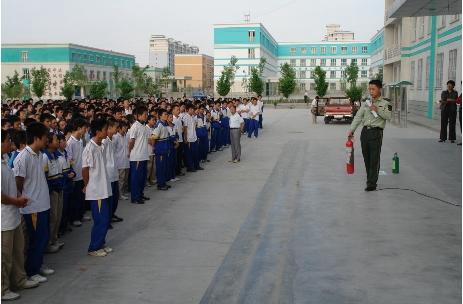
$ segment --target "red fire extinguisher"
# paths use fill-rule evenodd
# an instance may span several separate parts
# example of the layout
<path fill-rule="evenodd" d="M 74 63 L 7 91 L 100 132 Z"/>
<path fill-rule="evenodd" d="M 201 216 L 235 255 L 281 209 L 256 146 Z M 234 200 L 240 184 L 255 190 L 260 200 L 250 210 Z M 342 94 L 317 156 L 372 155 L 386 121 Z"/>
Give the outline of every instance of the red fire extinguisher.
<path fill-rule="evenodd" d="M 346 145 L 346 166 L 347 174 L 353 174 L 354 172 L 354 147 L 352 139 L 352 136 L 349 136 L 347 141 L 346 142 L 345 147 Z"/>

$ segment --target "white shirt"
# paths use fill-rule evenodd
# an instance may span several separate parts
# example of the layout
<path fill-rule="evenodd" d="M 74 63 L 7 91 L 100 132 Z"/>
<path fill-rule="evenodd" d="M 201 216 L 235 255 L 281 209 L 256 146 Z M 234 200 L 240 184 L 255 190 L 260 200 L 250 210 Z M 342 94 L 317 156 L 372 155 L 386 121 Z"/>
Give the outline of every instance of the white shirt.
<path fill-rule="evenodd" d="M 130 139 L 135 139 L 134 146 L 130 153 L 130 161 L 144 161 L 149 159 L 149 155 L 147 147 L 148 143 L 148 130 L 145 125 L 143 125 L 137 120 L 132 126 L 129 131 Z"/>
<path fill-rule="evenodd" d="M 242 118 L 247 119 L 249 116 L 248 112 L 243 112 L 248 110 L 248 106 L 244 104 L 240 104 L 237 109 L 237 110 L 240 114 Z"/>
<path fill-rule="evenodd" d="M 113 137 L 113 143 L 115 155 L 115 161 L 117 170 L 122 169 L 126 169 L 130 168 L 130 164 L 128 154 L 128 141 L 129 137 L 128 134 L 124 135 L 124 136 L 119 133 L 116 133 Z"/>
<path fill-rule="evenodd" d="M 14 161 L 14 166 L 13 171 L 15 176 L 24 177 L 24 182 L 22 194 L 29 198 L 27 206 L 19 210 L 23 214 L 28 214 L 42 212 L 50 209 L 50 201 L 49 190 L 42 164 L 42 152 L 36 153 L 27 145 L 26 148 L 21 151 Z"/>
<path fill-rule="evenodd" d="M 317 99 L 313 99 L 312 104 L 311 102 L 311 107 L 314 108 L 316 108 L 317 104 Z"/>
<path fill-rule="evenodd" d="M 258 100 L 257 103 L 258 107 L 259 105 L 259 109 L 260 113 L 258 114 L 262 114 L 262 112 L 264 104 L 262 100 Z"/>
<path fill-rule="evenodd" d="M 201 128 L 205 126 L 205 118 L 197 116 L 195 116 L 197 125 L 197 128 Z"/>
<path fill-rule="evenodd" d="M 169 133 L 168 127 L 164 125 L 159 121 L 158 121 L 155 128 L 154 129 L 152 134 L 153 134 L 156 140 L 160 140 L 168 138 L 170 134 Z"/>
<path fill-rule="evenodd" d="M 178 135 L 178 142 L 183 142 L 183 128 L 182 119 L 179 117 L 173 116 L 173 118 L 174 128 Z"/>
<path fill-rule="evenodd" d="M 73 136 L 70 136 L 69 140 L 68 138 L 66 149 L 68 153 L 68 157 L 73 165 L 73 168 L 76 174 L 73 180 L 78 181 L 82 180 L 82 153 L 84 148 L 82 139 L 78 140 Z"/>
<path fill-rule="evenodd" d="M 259 120 L 259 118 L 258 116 L 260 113 L 259 105 L 256 104 L 256 105 L 251 104 L 249 108 L 250 110 L 249 114 L 250 114 L 249 118 L 256 120 Z M 251 116 L 255 115 L 255 117 L 254 118 Z"/>
<path fill-rule="evenodd" d="M 124 109 L 125 116 L 126 115 L 128 115 L 132 114 L 132 111 L 129 107 L 128 109 Z"/>
<path fill-rule="evenodd" d="M 220 110 L 213 110 L 212 109 L 211 114 L 212 121 L 219 121 L 220 123 Z"/>
<path fill-rule="evenodd" d="M 1 204 L 1 231 L 5 231 L 12 230 L 18 227 L 21 221 L 20 211 L 18 207 L 14 205 Z M 9 168 L 6 161 L 2 160 L 1 165 L 1 192 L 11 197 L 17 198 L 17 191 L 15 179 L 13 171 Z"/>
<path fill-rule="evenodd" d="M 62 174 L 63 169 L 62 164 L 62 162 L 58 159 L 60 158 L 51 159 L 44 153 L 42 153 L 42 166 L 47 173 L 49 178 L 55 176 Z"/>
<path fill-rule="evenodd" d="M 153 145 L 148 142 L 147 147 L 147 152 L 149 156 L 155 155 L 154 154 L 154 149 Z M 148 138 L 151 138 L 152 134 L 153 135 L 155 127 L 152 128 L 147 125 L 146 125 L 148 136 Z"/>
<path fill-rule="evenodd" d="M 196 129 L 196 124 L 194 118 L 187 113 L 184 117 L 183 120 L 184 124 L 187 128 L 187 141 L 190 142 L 194 142 L 197 140 Z"/>
<path fill-rule="evenodd" d="M 106 163 L 103 151 L 104 147 L 103 145 L 99 146 L 92 139 L 86 146 L 83 152 L 82 159 L 82 164 L 83 168 L 89 167 L 89 180 L 87 186 L 86 185 L 85 198 L 87 200 L 96 200 L 107 199 L 112 194 L 105 164 Z"/>
<path fill-rule="evenodd" d="M 244 123 L 244 119 L 237 113 L 235 111 L 235 114 L 231 115 L 230 118 L 230 128 L 239 128 L 241 127 L 241 123 Z"/>
<path fill-rule="evenodd" d="M 114 142 L 108 137 L 102 141 L 103 147 L 103 151 L 106 161 L 106 166 L 109 182 L 114 182 L 119 180 L 119 177 L 118 170 L 116 167 Z"/>

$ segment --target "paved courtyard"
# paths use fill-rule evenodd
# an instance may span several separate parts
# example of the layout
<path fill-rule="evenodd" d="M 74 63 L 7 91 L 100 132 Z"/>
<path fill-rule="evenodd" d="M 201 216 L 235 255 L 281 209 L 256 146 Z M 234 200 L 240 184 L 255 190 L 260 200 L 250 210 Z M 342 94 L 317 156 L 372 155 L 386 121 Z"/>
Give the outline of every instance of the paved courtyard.
<path fill-rule="evenodd" d="M 264 129 L 258 139 L 243 138 L 243 155 L 241 164 L 229 164 L 230 150 L 212 154 L 205 170 L 187 175 L 168 192 L 159 192 L 150 187 L 145 193 L 152 199 L 144 205 L 132 205 L 125 201 L 120 202 L 118 213 L 125 221 L 114 225 L 108 236 L 108 244 L 116 250 L 106 258 L 93 258 L 86 255 L 90 234 L 91 223 L 85 223 L 64 238 L 66 245 L 60 253 L 46 256 L 45 260 L 57 273 L 37 289 L 24 291 L 18 303 L 50 304 L 80 303 L 342 303 L 461 303 L 461 206 L 461 186 L 461 147 L 448 143 L 439 145 L 437 132 L 411 125 L 405 129 L 387 126 L 384 137 L 379 188 L 408 188 L 436 198 L 429 198 L 407 190 L 384 190 L 368 193 L 363 192 L 365 176 L 360 144 L 356 142 L 356 173 L 349 177 L 345 172 L 345 144 L 347 124 L 323 125 L 321 117 L 318 124 L 313 126 L 307 109 L 266 109 L 264 113 Z M 400 154 L 400 175 L 391 175 L 393 152 Z"/>

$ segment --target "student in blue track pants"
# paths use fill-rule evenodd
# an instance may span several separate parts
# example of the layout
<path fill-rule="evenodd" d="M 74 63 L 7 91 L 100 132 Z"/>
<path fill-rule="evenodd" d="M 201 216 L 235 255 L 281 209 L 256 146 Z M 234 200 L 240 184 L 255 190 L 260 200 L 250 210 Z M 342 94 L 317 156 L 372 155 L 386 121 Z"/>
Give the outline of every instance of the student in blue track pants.
<path fill-rule="evenodd" d="M 196 121 L 194 117 L 195 113 L 195 106 L 190 103 L 187 107 L 187 113 L 185 114 L 183 119 L 184 123 L 184 131 L 183 133 L 185 137 L 185 142 L 186 142 L 185 146 L 186 160 L 187 172 L 195 172 L 198 170 L 203 170 L 203 168 L 199 166 L 198 147 L 196 129 Z"/>
<path fill-rule="evenodd" d="M 156 169 L 156 173 L 157 185 L 158 190 L 167 190 L 170 188 L 167 184 L 168 168 L 168 156 L 170 145 L 170 136 L 167 123 L 168 115 L 166 109 L 159 109 L 158 114 L 159 119 L 156 124 L 155 128 L 152 135 L 154 140 Z"/>
<path fill-rule="evenodd" d="M 214 104 L 214 108 L 211 112 L 211 136 L 210 151 L 213 152 L 221 150 L 220 133 L 221 135 L 221 112 L 219 108 L 220 104 L 219 102 L 218 102 Z"/>
<path fill-rule="evenodd" d="M 257 104 L 257 100 L 256 98 L 252 98 L 252 103 L 249 108 L 249 112 L 250 118 L 249 123 L 248 134 L 248 138 L 252 138 L 251 137 L 253 133 L 256 139 L 258 137 L 258 133 L 259 125 L 258 126 L 259 120 L 259 114 L 260 112 L 259 107 Z"/>

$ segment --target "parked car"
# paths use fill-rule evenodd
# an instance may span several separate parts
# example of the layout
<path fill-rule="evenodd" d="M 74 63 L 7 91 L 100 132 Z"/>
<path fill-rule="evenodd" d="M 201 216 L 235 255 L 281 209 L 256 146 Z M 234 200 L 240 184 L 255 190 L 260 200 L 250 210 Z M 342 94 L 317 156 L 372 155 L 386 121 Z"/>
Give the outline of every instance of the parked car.
<path fill-rule="evenodd" d="M 311 113 L 316 112 L 316 116 L 324 116 L 325 112 L 325 106 L 329 99 L 330 98 L 319 98 L 317 105 L 315 108 L 311 110 L 313 112 Z"/>
<path fill-rule="evenodd" d="M 333 120 L 339 121 L 343 120 L 350 123 L 353 119 L 359 107 L 359 104 L 353 102 L 347 97 L 330 97 L 327 103 L 324 108 L 324 118 L 325 124 L 329 124 Z"/>

